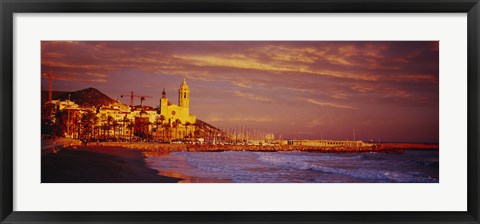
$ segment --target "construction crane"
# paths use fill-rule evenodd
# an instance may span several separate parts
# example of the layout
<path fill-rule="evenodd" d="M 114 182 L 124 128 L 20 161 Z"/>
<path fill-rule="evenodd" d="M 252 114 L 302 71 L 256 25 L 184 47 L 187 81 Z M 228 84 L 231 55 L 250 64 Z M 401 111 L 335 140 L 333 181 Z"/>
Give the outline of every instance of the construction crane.
<path fill-rule="evenodd" d="M 52 72 L 52 70 L 50 70 L 49 74 L 42 73 L 42 77 L 47 78 L 49 79 L 49 83 L 48 96 L 48 102 L 52 102 L 52 96 L 53 80 L 55 78 L 59 78 L 58 76 L 54 76 Z"/>
<path fill-rule="evenodd" d="M 146 98 L 154 98 L 151 96 L 137 95 L 136 96 L 132 90 L 130 93 L 130 105 L 133 109 L 133 105 L 134 97 L 139 97 L 141 101 L 140 105 L 142 106 L 143 102 Z M 121 98 L 125 97 L 123 96 L 125 95 L 121 95 Z"/>

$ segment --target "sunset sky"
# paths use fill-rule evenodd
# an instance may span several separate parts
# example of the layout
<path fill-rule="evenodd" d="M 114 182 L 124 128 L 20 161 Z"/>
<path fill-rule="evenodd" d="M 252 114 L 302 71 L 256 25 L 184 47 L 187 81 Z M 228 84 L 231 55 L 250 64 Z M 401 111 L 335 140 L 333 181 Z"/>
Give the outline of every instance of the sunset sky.
<path fill-rule="evenodd" d="M 42 74 L 52 70 L 54 75 L 53 90 L 74 91 L 90 87 L 96 88 L 114 99 L 118 98 L 124 103 L 129 104 L 129 97 L 121 99 L 119 95 L 127 95 L 132 91 L 139 94 L 153 96 L 143 104 L 157 107 L 164 87 L 171 102 L 177 104 L 178 87 L 185 76 L 191 91 L 190 112 L 198 118 L 218 127 L 228 128 L 245 127 L 283 135 L 283 138 L 310 139 L 352 139 L 352 133 L 355 129 L 356 138 L 364 140 L 404 142 L 439 142 L 439 43 L 435 41 L 414 42 L 410 41 L 367 42 L 359 41 L 346 42 L 306 41 L 143 41 L 122 42 L 118 41 L 42 41 Z M 42 89 L 48 89 L 48 79 L 42 78 Z M 137 98 L 134 104 L 140 104 Z"/>

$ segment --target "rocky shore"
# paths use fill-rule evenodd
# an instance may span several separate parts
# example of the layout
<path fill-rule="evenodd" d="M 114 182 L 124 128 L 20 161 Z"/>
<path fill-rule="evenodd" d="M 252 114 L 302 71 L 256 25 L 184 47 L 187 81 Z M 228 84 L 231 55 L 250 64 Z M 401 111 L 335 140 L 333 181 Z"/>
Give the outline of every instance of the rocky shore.
<path fill-rule="evenodd" d="M 280 145 L 269 146 L 255 145 L 223 145 L 201 144 L 171 144 L 149 143 L 136 143 L 114 142 L 103 142 L 99 143 L 88 143 L 95 146 L 100 146 L 121 147 L 127 149 L 146 151 L 159 151 L 163 152 L 186 151 L 268 151 L 272 152 L 279 151 L 298 151 L 321 152 L 374 152 L 397 153 L 401 153 L 407 149 L 438 149 L 438 145 L 412 144 L 380 144 L 368 147 L 330 147 L 308 146 Z"/>

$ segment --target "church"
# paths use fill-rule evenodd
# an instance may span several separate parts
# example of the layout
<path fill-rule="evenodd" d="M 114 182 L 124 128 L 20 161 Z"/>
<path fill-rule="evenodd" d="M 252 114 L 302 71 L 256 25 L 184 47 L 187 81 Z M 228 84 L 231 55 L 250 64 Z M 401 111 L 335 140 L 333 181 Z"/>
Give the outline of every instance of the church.
<path fill-rule="evenodd" d="M 163 90 L 161 100 L 160 98 L 159 114 L 157 122 L 161 124 L 168 129 L 170 129 L 171 134 L 171 138 L 179 138 L 194 137 L 196 117 L 195 115 L 191 115 L 189 110 L 190 98 L 190 90 L 184 77 L 184 79 L 178 90 L 178 105 L 171 103 L 168 99 L 166 95 L 165 89 Z"/>

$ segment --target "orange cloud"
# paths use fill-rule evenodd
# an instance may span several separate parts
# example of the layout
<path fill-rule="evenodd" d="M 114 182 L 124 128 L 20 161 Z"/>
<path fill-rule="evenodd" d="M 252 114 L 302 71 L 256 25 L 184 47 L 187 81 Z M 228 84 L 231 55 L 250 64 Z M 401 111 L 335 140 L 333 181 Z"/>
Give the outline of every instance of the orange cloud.
<path fill-rule="evenodd" d="M 42 60 L 42 65 L 44 66 L 57 68 L 76 69 L 95 70 L 113 70 L 115 66 L 107 65 L 103 65 L 83 64 L 78 64 L 62 62 L 58 61 L 48 60 Z"/>
<path fill-rule="evenodd" d="M 108 81 L 107 79 L 97 78 L 90 79 L 86 78 L 80 78 L 76 77 L 59 75 L 55 75 L 54 77 L 53 75 L 53 79 L 57 80 L 68 81 L 75 81 L 93 83 L 104 83 Z M 48 75 L 45 74 L 41 76 L 44 78 L 48 78 Z"/>
<path fill-rule="evenodd" d="M 250 93 L 246 93 L 238 91 L 232 91 L 233 94 L 237 96 L 251 100 L 257 101 L 268 102 L 272 102 L 272 100 L 270 98 L 254 94 Z"/>
<path fill-rule="evenodd" d="M 173 57 L 184 60 L 193 65 L 202 67 L 209 66 L 213 66 L 243 69 L 250 69 L 271 72 L 284 72 L 303 73 L 317 75 L 360 80 L 367 80 L 374 81 L 380 78 L 376 75 L 361 73 L 355 73 L 322 69 L 317 69 L 304 65 L 292 63 L 291 64 L 285 63 L 274 63 L 276 62 L 268 63 L 258 61 L 252 58 L 246 59 L 238 59 L 226 58 L 222 56 L 210 56 L 188 55 L 174 55 Z"/>
<path fill-rule="evenodd" d="M 424 83 L 436 83 L 438 82 L 438 78 L 432 75 L 420 74 L 400 74 L 402 75 L 397 75 L 393 77 L 390 78 L 390 80 L 399 81 L 409 82 Z"/>
<path fill-rule="evenodd" d="M 324 107 L 329 107 L 341 109 L 357 109 L 353 107 L 352 106 L 339 104 L 330 102 L 325 102 L 319 101 L 315 99 L 303 99 L 306 101 L 312 104 Z"/>
<path fill-rule="evenodd" d="M 404 90 L 397 89 L 392 87 L 387 87 L 375 85 L 376 86 L 372 85 L 371 86 L 367 85 L 355 85 L 350 88 L 356 92 L 361 93 L 377 93 L 383 96 L 388 96 L 403 97 L 401 98 L 413 96 L 412 94 Z"/>

